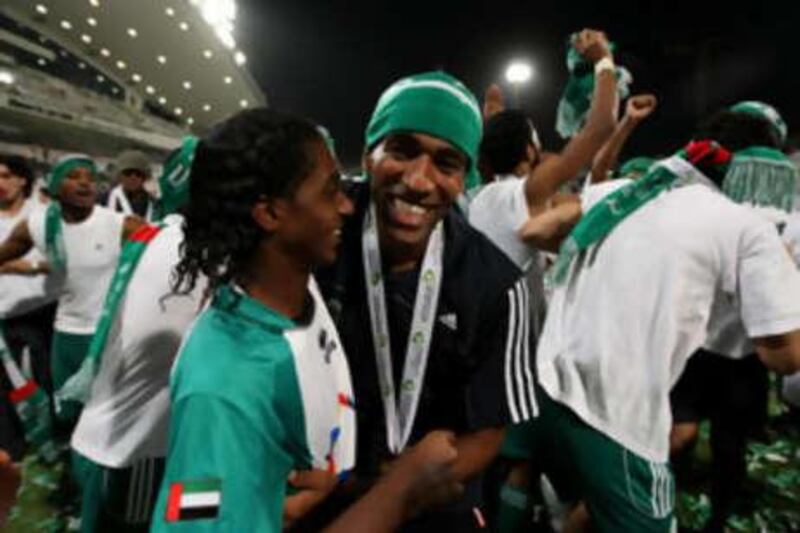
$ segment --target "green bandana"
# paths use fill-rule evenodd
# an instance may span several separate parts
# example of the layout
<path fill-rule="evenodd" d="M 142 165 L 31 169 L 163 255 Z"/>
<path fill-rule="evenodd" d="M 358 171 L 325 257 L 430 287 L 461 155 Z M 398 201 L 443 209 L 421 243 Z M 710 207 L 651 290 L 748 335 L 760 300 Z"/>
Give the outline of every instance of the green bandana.
<path fill-rule="evenodd" d="M 138 264 L 148 245 L 162 229 L 164 225 L 155 226 L 145 225 L 132 234 L 123 246 L 118 265 L 112 278 L 100 317 L 86 357 L 79 370 L 68 379 L 56 393 L 57 398 L 61 402 L 68 400 L 84 403 L 88 400 L 92 382 L 100 367 L 101 360 L 113 322 L 120 304 Z"/>
<path fill-rule="evenodd" d="M 760 118 L 769 122 L 773 130 L 777 136 L 781 146 L 785 145 L 788 137 L 788 128 L 786 123 L 776 109 L 768 104 L 757 101 L 743 101 L 731 107 L 729 111 L 746 114 Z"/>
<path fill-rule="evenodd" d="M 630 159 L 620 166 L 617 175 L 618 178 L 626 178 L 635 179 L 646 174 L 650 168 L 656 161 L 655 159 L 647 157 L 637 157 Z"/>
<path fill-rule="evenodd" d="M 87 156 L 79 154 L 65 157 L 54 166 L 47 178 L 48 189 L 53 198 L 45 213 L 45 246 L 48 263 L 53 270 L 65 271 L 67 259 L 66 250 L 63 238 L 63 225 L 61 207 L 58 201 L 58 192 L 62 183 L 71 172 L 78 168 L 87 168 L 95 175 L 96 169 L 94 162 Z"/>
<path fill-rule="evenodd" d="M 584 125 L 591 103 L 595 85 L 594 67 L 582 57 L 572 43 L 576 33 L 570 39 L 567 55 L 567 65 L 570 75 L 558 107 L 556 129 L 563 138 L 570 138 L 576 135 Z M 616 71 L 618 96 L 621 100 L 625 98 L 630 94 L 629 87 L 633 80 L 629 71 L 623 67 L 617 67 Z M 612 51 L 615 45 L 611 44 Z"/>
<path fill-rule="evenodd" d="M 465 177 L 465 188 L 469 190 L 481 184 L 477 169 L 478 152 L 482 131 L 482 118 L 477 99 L 459 80 L 443 72 L 428 72 L 401 79 L 389 87 L 379 99 L 366 131 L 366 145 L 369 150 L 389 134 L 395 132 L 417 132 L 431 135 L 447 141 L 463 152 L 469 159 L 468 171 Z"/>
<path fill-rule="evenodd" d="M 730 154 L 719 149 L 718 145 L 703 141 L 696 143 L 691 143 L 688 147 L 672 157 L 654 164 L 645 176 L 618 189 L 593 206 L 581 219 L 561 245 L 558 257 L 552 269 L 552 282 L 556 285 L 563 283 L 566 279 L 574 259 L 581 253 L 610 234 L 617 225 L 637 210 L 666 190 L 691 183 L 712 183 L 699 172 L 688 160 L 695 161 L 695 153 L 699 159 L 710 156 L 715 159 L 715 164 L 722 168 L 729 163 Z M 714 150 L 719 151 L 719 157 L 716 156 Z"/>
<path fill-rule="evenodd" d="M 794 163 L 780 151 L 765 147 L 751 147 L 736 152 L 723 182 L 723 192 L 735 202 L 763 207 L 773 207 L 789 213 L 793 211 L 800 173 Z"/>
<path fill-rule="evenodd" d="M 173 213 L 187 203 L 189 199 L 189 176 L 199 138 L 192 136 L 187 136 L 183 140 L 180 148 L 171 155 L 164 164 L 163 172 L 159 178 L 160 197 L 159 204 L 159 219 Z"/>

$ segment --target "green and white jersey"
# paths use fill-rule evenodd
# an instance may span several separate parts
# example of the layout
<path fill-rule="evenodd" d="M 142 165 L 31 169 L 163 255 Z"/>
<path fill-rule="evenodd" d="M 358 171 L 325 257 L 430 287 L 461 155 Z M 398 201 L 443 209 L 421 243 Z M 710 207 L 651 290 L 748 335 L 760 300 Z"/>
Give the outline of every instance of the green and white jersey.
<path fill-rule="evenodd" d="M 172 375 L 171 388 L 172 408 L 169 446 L 165 473 L 151 531 L 181 531 L 280 532 L 289 471 L 312 467 L 343 475 L 353 467 L 355 458 L 355 414 L 349 370 L 338 334 L 312 278 L 309 284 L 309 303 L 304 319 L 293 321 L 230 286 L 220 288 L 210 308 L 199 317 L 186 338 Z"/>

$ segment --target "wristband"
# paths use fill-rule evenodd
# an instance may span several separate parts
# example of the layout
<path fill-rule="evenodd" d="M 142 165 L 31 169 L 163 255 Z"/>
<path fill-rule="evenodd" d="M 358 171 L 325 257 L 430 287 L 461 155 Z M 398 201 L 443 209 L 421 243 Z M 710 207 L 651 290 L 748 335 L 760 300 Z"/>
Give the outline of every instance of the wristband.
<path fill-rule="evenodd" d="M 610 56 L 605 56 L 594 64 L 594 71 L 596 76 L 600 74 L 603 71 L 608 70 L 613 72 L 615 69 L 615 65 L 613 60 Z"/>

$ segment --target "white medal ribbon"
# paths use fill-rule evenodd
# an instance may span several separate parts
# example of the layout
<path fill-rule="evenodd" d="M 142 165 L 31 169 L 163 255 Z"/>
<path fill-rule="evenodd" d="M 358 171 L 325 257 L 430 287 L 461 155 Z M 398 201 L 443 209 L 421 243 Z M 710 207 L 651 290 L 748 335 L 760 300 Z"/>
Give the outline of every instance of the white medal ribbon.
<path fill-rule="evenodd" d="M 372 336 L 377 365 L 380 388 L 386 420 L 387 444 L 392 453 L 399 454 L 405 447 L 410 436 L 418 405 L 424 379 L 438 303 L 443 267 L 443 250 L 444 246 L 443 223 L 439 222 L 431 234 L 420 273 L 415 300 L 413 315 L 406 351 L 399 400 L 397 404 L 392 367 L 391 347 L 381 260 L 374 203 L 365 216 L 362 240 L 365 281 L 367 290 Z"/>

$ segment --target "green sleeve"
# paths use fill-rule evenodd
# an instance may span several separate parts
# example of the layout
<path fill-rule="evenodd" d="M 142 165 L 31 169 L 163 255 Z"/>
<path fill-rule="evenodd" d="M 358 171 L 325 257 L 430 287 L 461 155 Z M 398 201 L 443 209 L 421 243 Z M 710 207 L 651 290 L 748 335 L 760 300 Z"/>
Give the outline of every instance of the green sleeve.
<path fill-rule="evenodd" d="M 271 437 L 284 434 L 285 428 L 268 426 L 281 424 L 279 418 L 259 410 L 245 407 L 221 396 L 203 393 L 190 395 L 179 399 L 172 409 L 169 450 L 164 478 L 152 524 L 152 532 L 280 532 L 282 523 L 282 510 L 287 476 L 292 467 L 293 459 L 279 440 Z M 219 492 L 219 504 L 199 509 L 174 496 L 180 487 L 185 495 L 194 491 L 209 493 Z M 175 500 L 184 502 L 176 519 Z M 269 401 L 259 405 L 269 409 Z"/>

